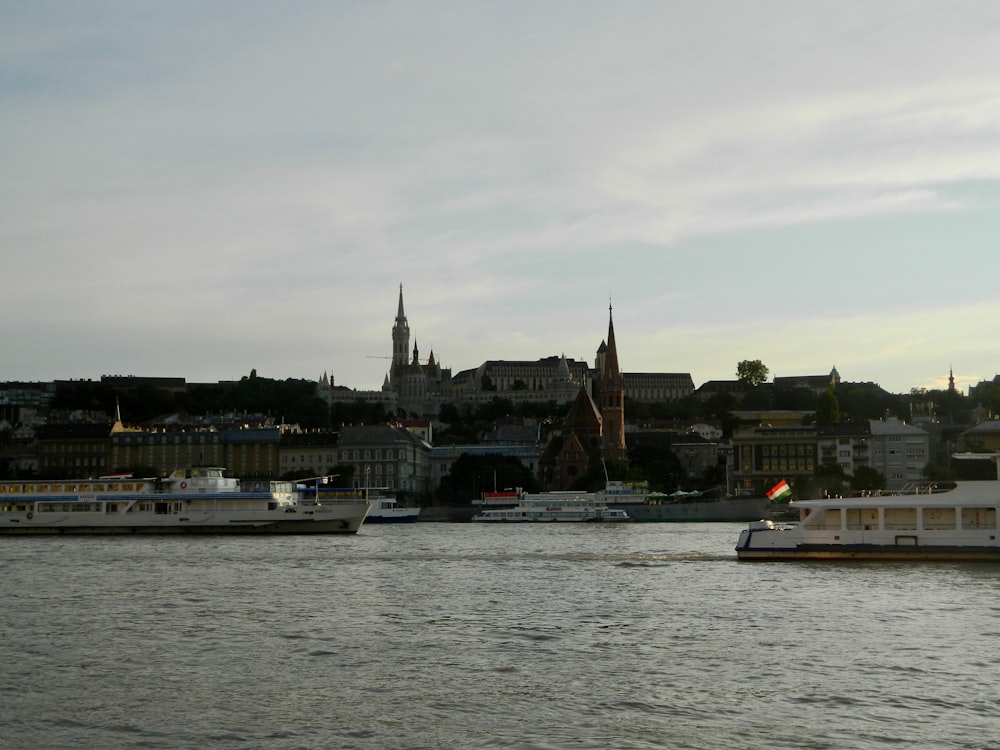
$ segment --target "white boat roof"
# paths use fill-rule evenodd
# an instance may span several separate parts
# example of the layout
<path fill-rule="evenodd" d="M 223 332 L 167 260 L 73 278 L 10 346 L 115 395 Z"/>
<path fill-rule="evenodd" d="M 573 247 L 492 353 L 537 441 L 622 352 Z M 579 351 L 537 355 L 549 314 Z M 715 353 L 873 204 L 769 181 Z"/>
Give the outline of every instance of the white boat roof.
<path fill-rule="evenodd" d="M 935 507 L 961 505 L 993 505 L 1000 502 L 1000 482 L 990 480 L 958 482 L 953 489 L 943 489 L 939 491 L 907 494 L 840 497 L 792 501 L 788 504 L 790 508 L 808 508 L 813 509 L 834 508 L 909 507 Z"/>

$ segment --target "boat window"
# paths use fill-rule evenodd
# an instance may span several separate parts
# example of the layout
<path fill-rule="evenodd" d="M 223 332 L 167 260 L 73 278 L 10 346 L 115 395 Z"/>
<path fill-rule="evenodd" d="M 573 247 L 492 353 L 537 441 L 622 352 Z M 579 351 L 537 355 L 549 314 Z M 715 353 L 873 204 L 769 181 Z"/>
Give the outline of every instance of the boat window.
<path fill-rule="evenodd" d="M 847 522 L 846 527 L 849 529 L 873 529 L 878 528 L 879 523 L 878 514 L 878 508 L 853 508 L 847 509 Z"/>
<path fill-rule="evenodd" d="M 952 530 L 956 528 L 957 521 L 956 508 L 945 507 L 947 508 L 924 508 L 922 512 L 923 516 L 923 528 L 927 530 Z"/>
<path fill-rule="evenodd" d="M 817 529 L 840 529 L 840 508 L 827 508 L 822 515 L 816 514 L 814 523 Z"/>
<path fill-rule="evenodd" d="M 895 530 L 911 530 L 917 528 L 917 509 L 913 507 L 905 507 L 901 508 L 885 508 L 885 528 Z"/>
<path fill-rule="evenodd" d="M 841 529 L 841 512 L 839 508 L 831 508 L 821 509 L 811 514 L 809 508 L 805 508 L 802 518 L 803 522 L 810 528 L 821 529 Z"/>
<path fill-rule="evenodd" d="M 996 529 L 996 509 L 992 507 L 967 507 L 961 509 L 961 518 L 962 528 L 967 529 L 973 529 L 977 528 L 986 529 Z"/>

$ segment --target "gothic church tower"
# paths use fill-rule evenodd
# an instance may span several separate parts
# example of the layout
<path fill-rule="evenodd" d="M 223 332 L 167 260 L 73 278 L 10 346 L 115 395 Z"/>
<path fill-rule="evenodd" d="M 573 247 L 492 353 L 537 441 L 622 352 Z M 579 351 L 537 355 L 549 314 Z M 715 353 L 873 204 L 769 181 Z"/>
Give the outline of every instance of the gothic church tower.
<path fill-rule="evenodd" d="M 394 325 L 392 331 L 393 353 L 390 374 L 390 382 L 395 382 L 405 371 L 408 364 L 410 332 L 407 320 L 404 311 L 402 286 L 400 282 L 399 292 L 398 307 Z"/>
<path fill-rule="evenodd" d="M 608 337 L 602 363 L 599 393 L 602 422 L 602 433 L 601 456 L 606 459 L 623 462 L 627 459 L 624 425 L 624 382 L 618 359 L 611 308 L 609 304 L 609 322 Z"/>

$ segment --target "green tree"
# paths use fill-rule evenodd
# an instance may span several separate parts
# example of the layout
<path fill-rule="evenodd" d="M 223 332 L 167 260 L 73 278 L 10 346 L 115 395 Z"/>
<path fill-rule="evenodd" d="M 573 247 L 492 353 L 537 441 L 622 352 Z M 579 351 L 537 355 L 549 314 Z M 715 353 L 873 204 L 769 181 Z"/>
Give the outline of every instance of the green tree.
<path fill-rule="evenodd" d="M 442 504 L 468 504 L 471 500 L 479 498 L 484 491 L 492 491 L 495 487 L 499 489 L 520 487 L 529 492 L 537 492 L 538 484 L 532 473 L 516 457 L 499 455 L 479 456 L 463 453 L 453 464 L 449 473 L 443 477 L 437 493 L 438 502 Z"/>
<path fill-rule="evenodd" d="M 671 492 L 678 489 L 684 476 L 683 467 L 671 447 L 669 438 L 665 436 L 661 439 L 656 436 L 649 436 L 644 439 L 638 439 L 628 449 L 630 471 L 649 482 L 651 489 L 663 492 Z"/>
<path fill-rule="evenodd" d="M 742 409 L 759 410 L 769 409 L 773 407 L 773 391 L 771 387 L 765 384 L 753 387 L 744 393 L 741 404 Z"/>
<path fill-rule="evenodd" d="M 826 424 L 831 424 L 840 422 L 840 409 L 837 397 L 832 388 L 829 388 L 817 397 L 816 410 L 816 422 L 821 425 Z"/>
<path fill-rule="evenodd" d="M 937 464 L 929 463 L 923 469 L 923 476 L 930 482 L 953 481 L 955 477 L 953 471 L 949 468 Z"/>
<path fill-rule="evenodd" d="M 885 477 L 877 470 L 868 466 L 860 466 L 855 470 L 853 475 L 850 479 L 850 489 L 855 492 L 878 492 L 884 490 L 886 485 Z"/>
<path fill-rule="evenodd" d="M 842 385 L 838 388 L 837 393 L 841 414 L 841 420 L 856 423 L 866 420 L 883 418 L 887 412 L 895 415 L 903 419 L 907 418 L 909 413 L 908 402 L 903 397 L 887 393 L 875 384 L 862 383 L 860 384 Z"/>
<path fill-rule="evenodd" d="M 821 494 L 825 493 L 830 496 L 839 496 L 845 494 L 849 485 L 846 473 L 841 465 L 835 461 L 829 461 L 820 465 L 815 471 L 814 476 L 815 481 L 821 489 Z"/>
<path fill-rule="evenodd" d="M 754 387 L 758 386 L 766 382 L 770 370 L 763 364 L 761 360 L 756 360 L 743 360 L 738 363 L 736 373 L 738 380 L 747 385 Z"/>

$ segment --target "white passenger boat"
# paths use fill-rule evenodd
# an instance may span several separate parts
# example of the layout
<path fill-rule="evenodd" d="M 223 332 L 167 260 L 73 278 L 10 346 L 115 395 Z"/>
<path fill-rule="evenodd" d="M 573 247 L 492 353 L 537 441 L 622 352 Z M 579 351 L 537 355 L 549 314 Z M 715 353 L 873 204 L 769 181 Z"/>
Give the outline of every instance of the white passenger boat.
<path fill-rule="evenodd" d="M 368 495 L 371 508 L 366 519 L 366 523 L 384 524 L 389 523 L 411 523 L 419 520 L 420 512 L 420 507 L 400 506 L 396 498 L 377 492 Z"/>
<path fill-rule="evenodd" d="M 514 506 L 487 509 L 474 516 L 471 520 L 480 522 L 618 522 L 631 520 L 625 510 L 609 508 L 607 504 L 598 500 L 591 493 L 551 492 L 534 494 L 520 494 L 517 502 Z"/>
<path fill-rule="evenodd" d="M 402 523 L 411 523 L 419 520 L 420 507 L 400 506 L 396 498 L 386 494 L 387 488 L 329 488 L 321 486 L 319 490 L 319 498 L 324 501 L 334 500 L 367 499 L 370 505 L 370 509 L 365 520 L 365 524 Z"/>
<path fill-rule="evenodd" d="M 242 487 L 239 479 L 225 477 L 221 467 L 200 467 L 175 471 L 165 479 L 136 479 L 122 475 L 97 479 L 38 481 L 0 481 L 0 534 L 277 534 L 357 533 L 370 507 L 366 499 L 326 500 L 319 498 L 316 487 L 288 482 L 252 482 Z"/>
<path fill-rule="evenodd" d="M 740 535 L 735 549 L 739 560 L 835 560 L 1000 561 L 997 520 L 1000 503 L 1000 481 L 970 481 L 958 483 L 953 489 L 909 494 L 839 498 L 789 502 L 788 508 L 800 512 L 796 524 L 777 524 L 765 520 L 753 522 Z"/>

